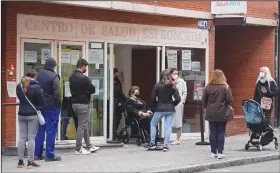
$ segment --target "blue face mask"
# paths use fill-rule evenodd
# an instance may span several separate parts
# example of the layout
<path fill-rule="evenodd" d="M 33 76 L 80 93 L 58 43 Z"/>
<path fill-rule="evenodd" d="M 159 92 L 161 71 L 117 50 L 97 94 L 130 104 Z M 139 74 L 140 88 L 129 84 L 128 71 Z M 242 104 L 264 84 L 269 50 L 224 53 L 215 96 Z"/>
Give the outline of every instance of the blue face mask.
<path fill-rule="evenodd" d="M 261 78 L 260 81 L 261 83 L 265 83 L 267 81 L 263 78 Z"/>

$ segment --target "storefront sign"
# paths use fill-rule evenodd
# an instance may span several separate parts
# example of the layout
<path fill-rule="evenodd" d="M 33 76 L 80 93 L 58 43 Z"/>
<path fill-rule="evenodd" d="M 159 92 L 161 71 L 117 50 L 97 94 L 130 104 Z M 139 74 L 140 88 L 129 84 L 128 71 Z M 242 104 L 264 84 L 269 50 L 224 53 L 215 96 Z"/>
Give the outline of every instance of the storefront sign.
<path fill-rule="evenodd" d="M 208 43 L 208 31 L 206 30 L 184 28 L 144 25 L 123 23 L 109 22 L 96 21 L 75 19 L 61 18 L 18 14 L 18 34 L 23 34 L 43 36 L 56 37 L 81 38 L 90 39 L 109 40 L 128 41 L 171 44 L 192 45 L 203 46 L 207 47 Z"/>
<path fill-rule="evenodd" d="M 243 14 L 247 14 L 247 1 L 211 1 L 211 14 Z"/>

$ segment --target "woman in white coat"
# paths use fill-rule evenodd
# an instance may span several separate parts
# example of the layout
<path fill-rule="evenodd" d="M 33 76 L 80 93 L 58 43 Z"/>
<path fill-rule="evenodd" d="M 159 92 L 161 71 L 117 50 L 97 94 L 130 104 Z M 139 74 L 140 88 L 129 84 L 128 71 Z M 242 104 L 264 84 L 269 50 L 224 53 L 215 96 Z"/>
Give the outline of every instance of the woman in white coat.
<path fill-rule="evenodd" d="M 171 68 L 170 72 L 172 76 L 173 82 L 177 89 L 181 98 L 181 102 L 175 107 L 174 119 L 173 117 L 172 127 L 176 129 L 176 140 L 171 144 L 175 145 L 179 145 L 180 143 L 180 139 L 182 131 L 182 125 L 184 109 L 184 105 L 187 97 L 187 88 L 186 83 L 183 79 L 179 77 L 178 72 L 179 71 L 175 68 Z"/>

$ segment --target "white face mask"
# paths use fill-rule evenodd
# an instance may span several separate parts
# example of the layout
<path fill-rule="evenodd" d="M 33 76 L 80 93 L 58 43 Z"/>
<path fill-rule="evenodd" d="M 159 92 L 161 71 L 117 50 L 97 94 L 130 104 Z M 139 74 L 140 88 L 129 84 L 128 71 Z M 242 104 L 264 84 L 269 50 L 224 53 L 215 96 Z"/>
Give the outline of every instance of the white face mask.
<path fill-rule="evenodd" d="M 262 78 L 266 77 L 265 76 L 265 73 L 264 72 L 260 72 L 259 76 Z"/>
<path fill-rule="evenodd" d="M 175 81 L 178 77 L 178 75 L 172 75 L 172 77 Z"/>

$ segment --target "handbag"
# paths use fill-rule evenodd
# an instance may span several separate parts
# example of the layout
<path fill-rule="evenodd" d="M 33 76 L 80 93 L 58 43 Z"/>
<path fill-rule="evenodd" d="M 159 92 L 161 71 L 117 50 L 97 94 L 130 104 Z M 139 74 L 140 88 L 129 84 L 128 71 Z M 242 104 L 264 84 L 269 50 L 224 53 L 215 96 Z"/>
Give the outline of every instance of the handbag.
<path fill-rule="evenodd" d="M 265 110 L 270 110 L 272 105 L 272 99 L 267 97 L 262 97 L 261 102 L 261 108 Z"/>
<path fill-rule="evenodd" d="M 227 104 L 226 107 L 225 120 L 230 121 L 233 119 L 234 115 L 234 109 L 231 107 L 233 106 L 231 106 L 226 103 Z M 229 86 L 227 84 L 225 89 L 226 91 L 226 96 L 229 90 Z"/>
<path fill-rule="evenodd" d="M 40 110 L 37 110 L 35 107 L 27 97 L 25 94 L 24 95 L 26 99 L 35 111 L 36 111 L 40 125 L 44 125 L 45 124 L 45 120 Z M 24 94 L 24 91 L 21 83 L 21 87 Z"/>

